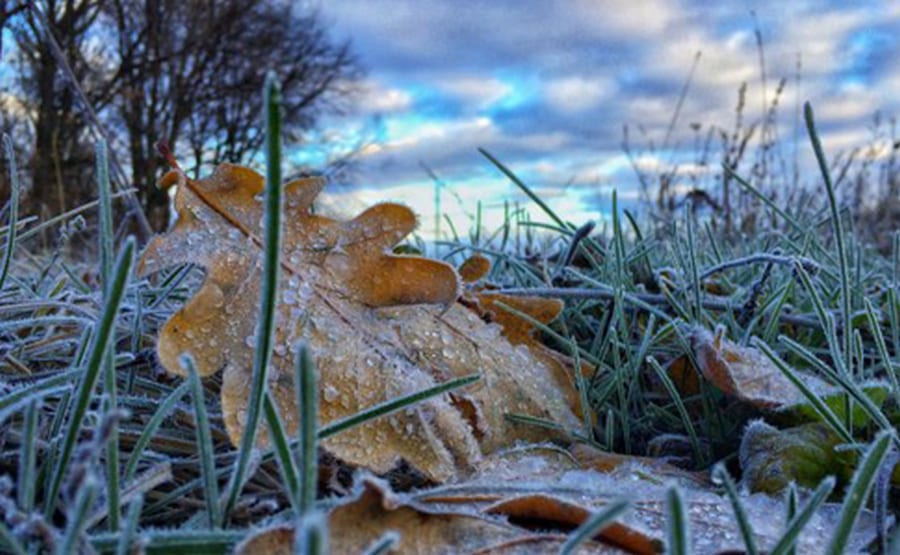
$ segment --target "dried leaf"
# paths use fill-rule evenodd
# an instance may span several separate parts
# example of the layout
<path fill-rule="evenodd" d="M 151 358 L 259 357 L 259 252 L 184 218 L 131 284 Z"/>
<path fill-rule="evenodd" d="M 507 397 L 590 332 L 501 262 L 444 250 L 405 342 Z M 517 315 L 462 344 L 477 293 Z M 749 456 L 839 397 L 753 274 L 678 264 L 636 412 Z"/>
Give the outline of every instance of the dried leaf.
<path fill-rule="evenodd" d="M 487 322 L 498 323 L 502 328 L 503 334 L 511 344 L 527 346 L 532 356 L 542 361 L 551 371 L 556 382 L 562 390 L 569 404 L 575 411 L 578 417 L 582 416 L 581 405 L 573 361 L 570 357 L 549 348 L 535 338 L 536 325 L 515 312 L 521 313 L 542 324 L 549 324 L 563 312 L 564 304 L 561 300 L 552 298 L 507 295 L 493 292 L 490 284 L 471 288 L 464 292 L 463 302 Z M 476 255 L 466 260 L 460 267 L 460 273 L 467 283 L 474 282 L 486 275 L 490 268 L 490 263 L 486 258 Z M 586 384 L 595 369 L 590 364 L 581 361 L 581 372 Z"/>
<path fill-rule="evenodd" d="M 615 522 L 618 526 L 604 530 L 598 540 L 620 546 L 632 553 L 657 553 L 662 551 L 666 532 L 666 493 L 671 481 L 677 481 L 685 500 L 691 535 L 691 553 L 704 554 L 742 551 L 744 546 L 731 503 L 728 498 L 689 477 L 673 476 L 660 481 L 639 457 L 606 473 L 580 467 L 560 456 L 543 452 L 518 452 L 511 458 L 505 453 L 495 454 L 480 465 L 477 473 L 463 482 L 432 488 L 410 496 L 417 502 L 433 510 L 440 509 L 476 513 L 504 514 L 520 526 L 565 531 L 583 522 L 586 517 L 619 497 L 631 501 L 631 509 Z M 784 532 L 785 520 L 772 516 L 786 514 L 784 500 L 759 493 L 750 495 L 743 492 L 740 496 L 760 551 L 771 550 Z M 797 544 L 797 553 L 820 553 L 824 551 L 839 518 L 839 505 L 825 504 L 802 531 Z M 849 552 L 861 549 L 875 537 L 875 517 L 871 511 L 863 511 L 854 532 Z"/>
<path fill-rule="evenodd" d="M 728 395 L 736 397 L 757 407 L 770 410 L 779 410 L 806 403 L 806 396 L 758 349 L 738 345 L 724 337 L 725 330 L 720 326 L 714 334 L 702 328 L 696 328 L 691 338 L 696 359 L 703 376 Z M 836 392 L 836 388 L 813 375 L 801 374 L 807 387 L 821 397 Z"/>
<path fill-rule="evenodd" d="M 686 505 L 691 533 L 691 552 L 699 554 L 742 552 L 743 543 L 730 500 L 695 480 L 674 476 L 659 480 L 641 458 L 616 466 L 610 473 L 582 468 L 564 451 L 554 446 L 534 446 L 495 453 L 482 461 L 472 478 L 406 494 L 392 492 L 383 480 L 364 475 L 357 483 L 354 496 L 334 506 L 328 514 L 329 545 L 335 553 L 357 553 L 390 530 L 398 531 L 400 538 L 394 549 L 400 553 L 556 553 L 566 535 L 615 499 L 627 498 L 632 508 L 577 552 L 649 554 L 663 553 L 666 534 L 666 493 L 672 480 L 679 483 Z M 786 524 L 783 518 L 772 518 L 786 513 L 783 499 L 742 493 L 741 499 L 760 551 L 771 550 L 783 534 Z M 839 518 L 839 506 L 825 503 L 802 532 L 797 543 L 797 553 L 823 553 Z M 863 511 L 848 548 L 853 553 L 867 545 L 875 537 L 875 519 L 871 511 Z M 291 529 L 278 528 L 268 532 L 266 549 L 276 549 L 278 541 L 290 547 L 293 537 Z M 236 551 L 240 554 L 262 551 Z"/>
<path fill-rule="evenodd" d="M 511 541 L 532 540 L 539 536 L 506 523 L 501 519 L 441 510 L 430 510 L 403 495 L 392 492 L 387 483 L 369 475 L 361 479 L 356 488 L 356 494 L 331 510 L 328 515 L 328 545 L 332 553 L 361 553 L 389 530 L 397 533 L 399 538 L 393 547 L 393 552 L 427 554 L 491 552 L 496 548 L 507 549 Z M 290 526 L 281 526 L 260 532 L 247 540 L 236 549 L 236 555 L 247 555 L 259 553 L 293 553 L 294 529 Z"/>
<path fill-rule="evenodd" d="M 301 338 L 309 344 L 320 374 L 320 422 L 324 425 L 372 406 L 472 372 L 480 372 L 484 379 L 465 390 L 431 400 L 324 440 L 324 449 L 347 463 L 386 473 L 402 458 L 433 481 L 443 481 L 476 463 L 484 454 L 519 440 L 545 440 L 549 432 L 508 422 L 503 416 L 511 411 L 550 420 L 570 429 L 579 425 L 548 358 L 503 339 L 499 325 L 488 324 L 458 302 L 460 282 L 455 269 L 437 260 L 388 254 L 417 224 L 409 208 L 393 204 L 375 205 L 347 223 L 311 213 L 311 204 L 325 183 L 315 178 L 286 183 L 282 270 L 273 362 L 269 372 L 269 385 L 289 435 L 297 432 L 297 410 L 293 385 L 293 347 Z M 225 164 L 204 180 L 192 181 L 176 170 L 163 177 L 162 184 L 179 183 L 174 203 L 179 217 L 171 231 L 151 241 L 141 259 L 143 274 L 186 261 L 205 267 L 206 279 L 192 298 L 162 327 L 157 347 L 160 362 L 170 373 L 183 374 L 177 359 L 183 352 L 192 352 L 200 375 L 208 376 L 223 368 L 222 410 L 231 442 L 238 443 L 245 421 L 254 346 L 261 266 L 262 204 L 263 177 L 248 169 Z M 264 426 L 260 426 L 259 443 L 268 442 Z"/>
<path fill-rule="evenodd" d="M 460 265 L 458 272 L 463 282 L 468 283 L 474 283 L 486 275 L 490 271 L 491 265 L 490 261 L 486 257 L 479 255 L 473 255 Z"/>

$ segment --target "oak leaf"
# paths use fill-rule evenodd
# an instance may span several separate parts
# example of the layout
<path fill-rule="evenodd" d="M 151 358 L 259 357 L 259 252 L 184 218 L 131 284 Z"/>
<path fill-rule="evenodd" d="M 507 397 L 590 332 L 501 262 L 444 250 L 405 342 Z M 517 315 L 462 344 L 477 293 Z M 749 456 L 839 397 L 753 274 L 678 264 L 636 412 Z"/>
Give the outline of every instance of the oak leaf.
<path fill-rule="evenodd" d="M 466 260 L 459 268 L 459 274 L 467 286 L 463 292 L 462 302 L 487 322 L 500 324 L 506 338 L 512 345 L 525 345 L 533 357 L 542 361 L 550 371 L 567 400 L 578 416 L 582 418 L 582 411 L 589 407 L 582 407 L 574 359 L 548 347 L 535 337 L 538 323 L 546 325 L 556 319 L 564 310 L 564 304 L 560 299 L 532 296 L 513 296 L 497 292 L 492 284 L 475 284 L 489 273 L 491 265 L 488 259 L 480 255 L 474 255 Z M 587 383 L 595 370 L 593 366 L 582 361 L 578 370 L 582 375 L 582 383 Z"/>
<path fill-rule="evenodd" d="M 547 361 L 524 346 L 516 346 L 502 337 L 500 325 L 487 323 L 457 301 L 461 283 L 455 270 L 445 263 L 416 256 L 388 254 L 417 224 L 412 210 L 397 204 L 377 204 L 347 222 L 312 213 L 312 203 L 325 184 L 320 178 L 306 178 L 286 184 L 281 277 L 274 352 L 268 383 L 288 433 L 294 434 L 298 428 L 294 376 L 293 346 L 302 339 L 308 343 L 319 372 L 319 419 L 323 425 L 391 399 L 473 372 L 481 372 L 482 380 L 471 386 L 325 439 L 321 447 L 345 462 L 383 474 L 402 458 L 432 480 L 443 481 L 478 462 L 485 454 L 520 440 L 547 440 L 549 431 L 508 422 L 505 413 L 522 413 L 555 422 L 570 430 L 579 424 Z M 247 168 L 223 164 L 209 178 L 193 181 L 176 169 L 164 176 L 161 185 L 179 184 L 174 200 L 178 218 L 171 231 L 151 241 L 141 259 L 142 274 L 189 261 L 206 269 L 205 281 L 191 299 L 165 323 L 156 346 L 160 362 L 171 373 L 185 375 L 178 361 L 181 353 L 192 352 L 201 376 L 209 376 L 223 369 L 221 404 L 230 440 L 237 445 L 245 425 L 260 291 L 263 177 Z M 263 425 L 257 434 L 261 445 L 269 442 Z"/>

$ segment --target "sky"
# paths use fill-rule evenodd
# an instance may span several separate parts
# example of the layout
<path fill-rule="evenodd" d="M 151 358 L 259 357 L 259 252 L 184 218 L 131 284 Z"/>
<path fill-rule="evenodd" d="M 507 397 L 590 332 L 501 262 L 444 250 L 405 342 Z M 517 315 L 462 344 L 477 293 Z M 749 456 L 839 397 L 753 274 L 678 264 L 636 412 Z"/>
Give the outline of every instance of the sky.
<path fill-rule="evenodd" d="M 480 201 L 487 229 L 502 222 L 504 201 L 522 203 L 539 220 L 541 212 L 476 150 L 483 147 L 511 169 L 565 219 L 576 225 L 608 217 L 613 188 L 624 205 L 640 200 L 639 182 L 623 147 L 623 126 L 628 125 L 635 163 L 650 174 L 677 164 L 681 173 L 710 171 L 696 164 L 698 139 L 711 126 L 732 129 L 739 88 L 746 82 L 745 121 L 757 121 L 774 98 L 780 79 L 787 79 L 778 100 L 776 132 L 785 145 L 786 159 L 804 172 L 812 170 L 813 155 L 797 118 L 801 104 L 811 101 L 827 153 L 834 154 L 870 143 L 874 135 L 873 116 L 878 110 L 888 119 L 900 109 L 900 2 L 789 1 L 711 2 L 700 0 L 442 0 L 324 0 L 317 6 L 334 39 L 349 39 L 366 73 L 357 107 L 351 113 L 324 121 L 326 134 L 363 141 L 352 179 L 352 197 L 336 193 L 341 205 L 352 210 L 383 200 L 403 201 L 419 213 L 422 235 L 434 236 L 435 186 L 425 167 L 441 179 L 441 210 L 466 230 Z M 677 123 L 667 132 L 689 75 L 690 82 Z M 762 72 L 756 31 L 761 39 L 765 79 Z"/>

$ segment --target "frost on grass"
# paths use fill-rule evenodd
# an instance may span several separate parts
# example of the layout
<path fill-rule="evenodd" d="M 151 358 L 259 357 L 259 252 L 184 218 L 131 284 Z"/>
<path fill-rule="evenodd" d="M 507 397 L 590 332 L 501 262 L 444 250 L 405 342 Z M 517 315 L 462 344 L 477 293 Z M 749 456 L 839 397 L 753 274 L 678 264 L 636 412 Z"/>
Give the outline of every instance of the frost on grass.
<path fill-rule="evenodd" d="M 269 386 L 289 435 L 298 429 L 293 353 L 296 342 L 307 341 L 316 361 L 320 383 L 319 420 L 324 425 L 383 402 L 477 371 L 483 379 L 467 389 L 439 397 L 324 440 L 323 447 L 344 461 L 381 473 L 389 470 L 402 458 L 433 480 L 443 481 L 478 462 L 484 454 L 519 440 L 546 440 L 548 430 L 508 423 L 505 413 L 519 413 L 545 419 L 570 429 L 579 425 L 553 368 L 524 345 L 515 346 L 502 335 L 501 325 L 485 323 L 475 312 L 456 302 L 460 294 L 460 280 L 455 270 L 445 263 L 415 256 L 399 256 L 386 253 L 416 227 L 416 217 L 406 206 L 379 203 L 346 223 L 312 213 L 311 204 L 325 183 L 318 179 L 303 179 L 285 184 L 285 211 L 279 300 L 272 365 L 269 371 Z M 221 403 L 230 441 L 238 443 L 246 420 L 260 290 L 263 177 L 246 168 L 223 164 L 208 178 L 193 182 L 176 169 L 163 177 L 162 185 L 179 184 L 175 200 L 179 219 L 172 230 L 152 241 L 142 256 L 141 271 L 145 274 L 182 262 L 193 262 L 205 268 L 207 275 L 199 291 L 162 327 L 157 346 L 158 359 L 169 372 L 184 374 L 177 360 L 182 353 L 191 352 L 202 377 L 224 369 Z M 268 442 L 264 427 L 259 428 L 259 442 Z"/>

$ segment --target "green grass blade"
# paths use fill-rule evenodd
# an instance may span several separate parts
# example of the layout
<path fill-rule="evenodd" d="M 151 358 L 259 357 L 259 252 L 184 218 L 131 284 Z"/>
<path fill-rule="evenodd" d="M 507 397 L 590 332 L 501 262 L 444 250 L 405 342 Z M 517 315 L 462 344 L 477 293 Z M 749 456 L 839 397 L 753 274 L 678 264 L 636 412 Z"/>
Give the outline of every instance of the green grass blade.
<path fill-rule="evenodd" d="M 363 410 L 348 417 L 334 421 L 320 428 L 317 435 L 320 440 L 336 434 L 379 417 L 385 416 L 427 399 L 471 384 L 481 379 L 481 374 L 472 374 L 445 382 L 417 392 L 396 398 Z"/>
<path fill-rule="evenodd" d="M 108 172 L 106 141 L 100 140 L 96 146 L 96 167 L 99 207 L 99 244 L 101 277 L 104 294 L 104 300 L 108 300 L 114 254 L 112 217 L 111 190 Z M 120 456 L 118 426 L 111 429 L 107 447 L 107 483 L 108 523 L 110 531 L 115 531 L 119 528 L 120 504 L 119 492 L 120 478 Z M 107 350 L 104 363 L 104 388 L 106 395 L 104 403 L 105 412 L 116 411 L 118 403 L 117 396 L 116 368 L 114 361 L 114 351 L 111 345 Z"/>
<path fill-rule="evenodd" d="M 179 360 L 182 367 L 188 375 L 188 381 L 190 388 L 196 422 L 195 429 L 198 451 L 200 456 L 201 472 L 204 482 L 204 497 L 206 505 L 208 521 L 211 528 L 218 528 L 222 526 L 222 513 L 220 508 L 219 491 L 214 458 L 214 448 L 210 430 L 210 425 L 205 403 L 202 384 L 191 355 L 182 355 Z"/>
<path fill-rule="evenodd" d="M 138 528 L 139 520 L 144 501 L 144 496 L 140 493 L 129 506 L 127 517 L 123 529 L 119 535 L 119 539 L 116 546 L 115 555 L 128 555 L 132 552 L 131 547 L 135 540 L 136 532 Z"/>
<path fill-rule="evenodd" d="M 299 428 L 300 464 L 301 472 L 300 489 L 298 493 L 298 506 L 302 514 L 313 508 L 316 498 L 318 478 L 316 445 L 317 439 L 318 417 L 318 392 L 315 366 L 308 346 L 302 343 L 297 348 L 295 354 L 295 380 L 298 406 Z"/>
<path fill-rule="evenodd" d="M 278 463 L 279 468 L 285 487 L 285 492 L 293 504 L 295 511 L 299 511 L 299 506 L 296 499 L 296 493 L 300 488 L 300 481 L 299 474 L 294 461 L 289 441 L 280 416 L 272 397 L 271 392 L 267 390 L 265 396 L 263 408 L 270 436 L 272 451 Z"/>
<path fill-rule="evenodd" d="M 804 105 L 804 117 L 812 145 L 825 185 L 835 237 L 841 286 L 841 309 L 843 328 L 845 367 L 851 369 L 852 313 L 849 265 L 845 243 L 844 233 L 834 188 L 824 153 L 815 125 L 813 109 L 807 101 Z"/>
<path fill-rule="evenodd" d="M 245 480 L 245 475 L 254 445 L 260 417 L 263 411 L 268 369 L 271 360 L 274 340 L 278 280 L 280 271 L 282 203 L 281 164 L 281 112 L 282 98 L 280 85 L 276 77 L 271 73 L 267 76 L 264 88 L 264 114 L 266 134 L 266 154 L 265 221 L 262 279 L 257 334 L 252 378 L 247 410 L 247 416 L 225 504 L 224 514 L 227 519 L 236 504 Z"/>
<path fill-rule="evenodd" d="M 694 311 L 693 313 L 695 322 L 702 325 L 704 321 L 703 315 L 702 294 L 702 287 L 698 269 L 699 265 L 697 261 L 696 241 L 694 227 L 694 220 L 690 202 L 686 202 L 684 210 L 685 216 L 688 254 L 688 268 L 690 272 L 691 287 L 693 291 Z"/>
<path fill-rule="evenodd" d="M 99 211 L 99 224 L 100 269 L 104 290 L 109 287 L 114 253 L 111 197 L 112 193 L 108 174 L 107 147 L 106 142 L 100 139 L 95 148 L 97 181 L 98 189 Z"/>
<path fill-rule="evenodd" d="M 0 521 L 0 546 L 9 553 L 13 555 L 28 555 L 26 550 L 17 539 L 12 532 L 4 522 Z"/>
<path fill-rule="evenodd" d="M 569 229 L 572 227 L 563 220 L 536 194 L 517 176 L 501 162 L 482 147 L 477 150 L 505 175 L 509 179 L 516 185 L 552 219 L 556 224 L 565 229 Z"/>
<path fill-rule="evenodd" d="M 611 524 L 629 508 L 629 502 L 625 500 L 618 500 L 610 503 L 601 510 L 595 513 L 574 531 L 569 536 L 559 550 L 560 555 L 569 555 L 575 552 L 579 546 L 593 538 L 598 533 L 603 529 Z"/>
<path fill-rule="evenodd" d="M 766 343 L 754 338 L 751 343 L 763 352 L 763 353 L 801 392 L 826 423 L 828 423 L 841 438 L 845 443 L 856 443 L 853 437 L 838 417 L 818 395 L 810 390 L 805 383 Z"/>
<path fill-rule="evenodd" d="M 218 554 L 229 553 L 231 547 L 243 539 L 247 535 L 247 530 L 212 530 L 208 531 L 149 529 L 141 532 L 140 536 L 148 553 L 183 554 L 199 555 L 206 554 Z M 110 552 L 117 548 L 121 535 L 105 533 L 91 536 L 89 540 L 93 547 L 100 552 Z"/>
<path fill-rule="evenodd" d="M 151 418 L 145 426 L 134 446 L 124 472 L 124 482 L 130 482 L 134 477 L 142 454 L 165 419 L 175 406 L 184 396 L 188 392 L 190 385 L 188 381 L 184 381 L 179 387 L 174 390 L 161 402 Z"/>
<path fill-rule="evenodd" d="M 18 468 L 17 500 L 20 510 L 30 514 L 34 506 L 36 478 L 37 429 L 40 412 L 39 401 L 35 398 L 31 398 L 25 411 L 25 416 L 22 427 L 22 435 Z"/>
<path fill-rule="evenodd" d="M 894 435 L 893 431 L 884 430 L 878 433 L 856 469 L 842 505 L 837 526 L 826 553 L 828 555 L 838 555 L 845 553 L 856 522 L 872 489 L 879 470 L 887 454 Z"/>
<path fill-rule="evenodd" d="M 745 509 L 738 493 L 736 485 L 731 477 L 723 465 L 719 464 L 713 469 L 713 478 L 721 481 L 724 486 L 732 507 L 746 550 L 747 555 L 755 555 L 759 554 L 756 544 L 754 533 Z"/>
<path fill-rule="evenodd" d="M 779 336 L 779 341 L 783 344 L 793 353 L 837 383 L 849 399 L 853 400 L 866 415 L 882 429 L 892 429 L 892 424 L 884 413 L 849 375 L 836 373 L 804 346 L 797 342 L 785 336 Z"/>
<path fill-rule="evenodd" d="M 17 165 L 12 140 L 8 135 L 4 135 L 4 144 L 7 160 L 9 165 L 10 181 L 10 204 L 8 221 L 7 242 L 0 270 L 0 290 L 2 290 L 5 284 L 15 249 L 17 237 L 19 195 L 20 187 Z"/>
<path fill-rule="evenodd" d="M 892 358 L 888 350 L 887 345 L 872 303 L 868 297 L 864 297 L 863 300 L 870 331 L 875 341 L 875 345 L 883 364 L 893 391 L 893 399 L 900 399 L 900 381 L 898 381 L 897 370 L 894 366 Z"/>
<path fill-rule="evenodd" d="M 684 425 L 689 437 L 698 465 L 702 466 L 705 458 L 700 447 L 699 438 L 687 411 L 680 394 L 668 374 L 662 367 L 654 357 L 650 356 L 647 359 L 648 364 L 654 369 L 673 401 Z"/>
<path fill-rule="evenodd" d="M 799 501 L 796 483 L 792 481 L 788 486 L 786 494 L 786 521 L 791 524 L 795 519 L 797 513 Z M 779 541 L 780 545 L 783 541 L 787 544 L 785 550 L 785 555 L 796 555 L 796 549 L 794 545 L 796 538 L 790 538 L 788 529 Z M 819 486 L 822 487 L 827 479 Z M 830 489 L 833 488 L 833 481 Z M 798 526 L 798 530 L 802 528 Z"/>
<path fill-rule="evenodd" d="M 802 530 L 825 502 L 835 486 L 835 479 L 830 476 L 821 482 L 814 492 L 809 498 L 801 511 L 790 517 L 788 526 L 784 533 L 769 555 L 791 555 L 795 550 L 795 544 Z M 793 503 L 796 503 L 796 490 L 792 482 L 790 491 L 793 492 Z"/>
<path fill-rule="evenodd" d="M 666 507 L 667 547 L 667 553 L 670 555 L 689 555 L 691 552 L 689 523 L 685 509 L 683 499 L 680 491 L 677 486 L 673 486 L 668 489 L 666 496 Z"/>
<path fill-rule="evenodd" d="M 67 470 L 75 445 L 81 430 L 85 414 L 92 399 L 95 387 L 106 356 L 107 349 L 113 338 L 116 318 L 127 286 L 134 260 L 135 240 L 130 236 L 125 242 L 116 261 L 113 273 L 114 277 L 109 290 L 109 296 L 105 303 L 97 331 L 93 339 L 82 379 L 79 385 L 72 411 L 47 493 L 44 513 L 47 518 L 51 517 L 56 505 L 57 499 L 63 478 Z"/>

